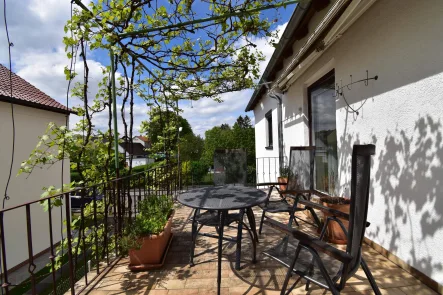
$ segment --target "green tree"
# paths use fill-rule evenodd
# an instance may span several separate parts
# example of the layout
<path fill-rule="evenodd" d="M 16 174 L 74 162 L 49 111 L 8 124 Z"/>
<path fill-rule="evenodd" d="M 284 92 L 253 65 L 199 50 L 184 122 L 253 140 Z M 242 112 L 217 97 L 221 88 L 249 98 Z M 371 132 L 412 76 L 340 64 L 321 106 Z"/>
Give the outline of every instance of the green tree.
<path fill-rule="evenodd" d="M 250 118 L 246 114 L 245 117 L 239 116 L 237 120 L 232 129 L 233 133 L 233 137 L 235 142 L 235 147 L 245 149 L 247 153 L 248 161 L 249 166 L 255 164 L 255 130 L 252 125 Z"/>
<path fill-rule="evenodd" d="M 149 121 L 143 121 L 141 125 L 141 132 L 147 135 L 151 142 L 150 152 L 154 154 L 164 154 L 167 160 L 169 161 L 173 155 L 176 155 L 179 132 L 179 128 L 181 127 L 180 136 L 181 140 L 189 136 L 193 136 L 192 128 L 187 120 L 171 110 L 166 110 L 159 107 L 153 107 L 149 113 Z"/>
<path fill-rule="evenodd" d="M 213 162 L 214 151 L 217 149 L 224 149 L 235 148 L 235 144 L 231 127 L 227 124 L 223 124 L 220 126 L 216 126 L 211 129 L 206 131 L 205 134 L 204 151 L 203 149 L 202 159 L 206 164 L 212 166 Z"/>
<path fill-rule="evenodd" d="M 180 150 L 180 157 L 181 161 L 196 161 L 200 160 L 204 147 L 204 139 L 200 136 L 199 135 L 195 136 L 194 134 L 188 134 L 184 136 L 180 136 L 180 140 L 179 144 Z"/>

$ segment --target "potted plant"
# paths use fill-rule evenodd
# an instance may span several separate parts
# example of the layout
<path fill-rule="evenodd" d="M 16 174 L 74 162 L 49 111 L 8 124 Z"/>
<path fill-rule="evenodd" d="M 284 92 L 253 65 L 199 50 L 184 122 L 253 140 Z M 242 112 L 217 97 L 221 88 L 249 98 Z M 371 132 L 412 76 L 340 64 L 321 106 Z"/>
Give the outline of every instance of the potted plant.
<path fill-rule="evenodd" d="M 134 271 L 151 269 L 161 267 L 172 237 L 171 229 L 174 212 L 173 207 L 173 202 L 170 196 L 163 195 L 161 196 L 150 196 L 145 199 L 138 202 L 139 213 L 125 231 L 120 240 L 121 247 L 129 253 L 129 268 Z"/>
<path fill-rule="evenodd" d="M 288 178 L 290 171 L 290 170 L 289 166 L 285 165 L 280 168 L 280 175 L 278 178 L 278 183 L 286 183 L 288 182 Z M 278 186 L 281 191 L 285 191 L 287 189 L 287 185 L 285 184 L 282 184 Z"/>
<path fill-rule="evenodd" d="M 336 183 L 337 181 L 334 172 L 330 171 L 328 176 L 323 177 L 323 190 L 329 192 L 331 196 L 324 196 L 320 198 L 320 201 L 323 206 L 327 207 L 349 214 L 350 208 L 350 199 L 338 196 L 336 189 Z M 336 244 L 347 244 L 347 236 L 343 231 L 340 225 L 335 221 L 329 221 L 327 228 L 327 234 L 328 242 Z M 337 218 L 342 222 L 346 229 L 348 229 L 348 221 L 341 218 Z M 332 216 L 326 211 L 322 213 L 324 213 L 324 222 L 326 222 L 327 217 Z"/>

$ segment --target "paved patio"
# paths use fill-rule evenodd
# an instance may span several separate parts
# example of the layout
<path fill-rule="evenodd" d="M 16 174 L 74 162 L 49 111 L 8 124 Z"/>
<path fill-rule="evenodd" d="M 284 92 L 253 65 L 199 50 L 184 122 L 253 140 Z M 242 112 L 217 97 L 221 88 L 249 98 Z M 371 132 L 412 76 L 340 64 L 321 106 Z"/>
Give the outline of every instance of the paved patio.
<path fill-rule="evenodd" d="M 190 234 L 191 228 L 189 220 L 192 209 L 178 205 L 174 219 L 174 239 L 164 267 L 160 270 L 146 272 L 132 273 L 127 268 L 128 261 L 125 257 L 99 281 L 93 290 L 88 293 L 94 295 L 137 294 L 164 295 L 216 294 L 216 278 L 217 240 L 199 236 L 197 242 L 195 264 L 194 268 L 189 266 L 189 258 Z M 242 269 L 238 271 L 234 269 L 235 253 L 235 243 L 225 242 L 222 269 L 222 285 L 221 294 L 279 294 L 287 270 L 276 262 L 261 254 L 263 250 L 275 244 L 283 236 L 274 230 L 265 226 L 258 245 L 257 264 L 252 264 L 249 238 L 245 236 L 242 246 Z M 381 255 L 370 247 L 365 245 L 363 255 L 368 263 L 383 294 L 401 295 L 408 294 L 437 294 L 411 275 Z M 342 294 L 374 294 L 362 270 L 359 270 L 354 277 L 350 279 Z M 329 294 L 331 293 L 312 285 L 309 291 L 305 291 L 303 282 L 299 282 L 291 294 Z M 301 222 L 301 229 L 314 233 L 312 227 Z M 227 229 L 226 234 L 235 236 L 237 229 Z M 261 213 L 260 208 L 255 210 L 257 222 Z M 284 221 L 288 219 L 287 215 L 282 215 L 277 217 Z M 214 229 L 205 227 L 203 231 L 214 231 Z M 298 278 L 293 275 L 293 281 Z"/>

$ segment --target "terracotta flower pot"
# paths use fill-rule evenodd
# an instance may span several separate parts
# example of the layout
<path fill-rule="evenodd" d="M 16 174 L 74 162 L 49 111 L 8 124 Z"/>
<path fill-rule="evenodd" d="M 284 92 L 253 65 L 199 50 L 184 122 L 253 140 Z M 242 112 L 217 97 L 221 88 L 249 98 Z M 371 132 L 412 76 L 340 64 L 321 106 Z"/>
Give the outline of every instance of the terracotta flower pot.
<path fill-rule="evenodd" d="M 288 178 L 286 177 L 278 177 L 278 183 L 286 183 L 288 182 Z M 287 185 L 281 185 L 283 184 L 279 185 L 280 192 L 281 191 L 285 191 L 287 189 Z"/>
<path fill-rule="evenodd" d="M 327 234 L 328 242 L 336 244 L 347 244 L 347 237 L 343 231 L 338 223 L 334 221 L 329 221 L 327 229 Z M 323 206 L 331 208 L 349 214 L 350 208 L 350 204 L 334 204 L 323 202 L 322 203 Z M 338 218 L 344 225 L 347 230 L 349 225 L 348 221 L 341 218 Z M 332 215 L 327 212 L 323 212 L 325 222 L 327 217 Z"/>
<path fill-rule="evenodd" d="M 170 216 L 163 230 L 160 234 L 141 237 L 140 241 L 142 244 L 140 249 L 129 249 L 129 268 L 132 270 L 143 270 L 155 268 L 157 266 L 161 266 L 166 250 L 169 245 L 170 240 L 172 233 L 171 234 L 172 219 L 175 212 L 173 211 Z"/>

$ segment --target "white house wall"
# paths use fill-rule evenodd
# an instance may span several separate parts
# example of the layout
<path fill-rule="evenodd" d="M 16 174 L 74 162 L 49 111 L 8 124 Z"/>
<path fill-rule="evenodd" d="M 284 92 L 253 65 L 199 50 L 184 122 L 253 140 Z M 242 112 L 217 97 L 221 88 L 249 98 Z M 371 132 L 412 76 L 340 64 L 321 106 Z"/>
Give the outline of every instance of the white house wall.
<path fill-rule="evenodd" d="M 15 150 L 15 156 L 11 180 L 8 192 L 10 200 L 6 201 L 5 208 L 40 199 L 42 188 L 52 186 L 61 187 L 61 163 L 56 164 L 50 168 L 36 169 L 30 176 L 24 175 L 16 176 L 22 161 L 27 159 L 39 140 L 38 136 L 43 135 L 49 122 L 53 122 L 59 125 L 65 125 L 65 115 L 22 106 L 14 105 L 16 135 Z M 4 216 L 7 259 L 7 265 L 10 269 L 28 258 L 26 217 L 25 208 L 6 212 Z M 0 145 L 1 154 L 0 159 L 0 187 L 2 194 L 2 198 L 8 175 L 11 157 L 12 133 L 11 111 L 9 103 L 0 102 L 0 135 L 2 139 Z M 49 236 L 48 213 L 43 211 L 41 204 L 37 203 L 30 206 L 31 212 L 33 252 L 36 254 L 50 247 Z M 60 208 L 55 208 L 52 213 L 54 242 L 60 241 L 61 233 Z M 70 178 L 69 161 L 65 161 L 64 183 L 69 183 Z M 64 218 L 66 212 L 62 207 Z"/>
<path fill-rule="evenodd" d="M 276 179 L 279 169 L 278 156 L 278 131 L 277 108 L 276 110 L 277 100 L 268 97 L 265 97 L 254 110 L 255 122 L 256 153 L 257 163 L 256 162 L 257 183 L 270 182 L 276 181 Z M 267 145 L 267 137 L 266 132 L 267 128 L 266 124 L 265 115 L 272 109 L 273 131 L 273 149 L 270 150 L 265 148 Z"/>
<path fill-rule="evenodd" d="M 372 224 L 367 230 L 366 236 L 439 283 L 443 285 L 443 253 L 440 248 L 443 237 L 443 41 L 442 35 L 443 21 L 443 0 L 414 1 L 378 0 L 369 10 L 291 86 L 283 99 L 285 107 L 283 114 L 284 126 L 285 156 L 290 145 L 308 144 L 308 126 L 307 87 L 317 78 L 334 68 L 336 83 L 349 84 L 351 77 L 355 81 L 366 77 L 366 69 L 370 76 L 379 75 L 378 81 L 371 81 L 367 87 L 362 83 L 353 85 L 351 89 L 344 88 L 344 95 L 354 109 L 361 108 L 358 115 L 347 112 L 343 98 L 337 98 L 336 106 L 339 159 L 339 175 L 341 194 L 349 195 L 351 153 L 353 144 L 376 144 L 376 154 L 373 159 L 368 220 Z M 263 116 L 269 107 L 262 111 L 259 103 L 255 109 L 257 156 L 269 154 L 262 150 L 264 123 Z M 264 105 L 269 105 L 269 99 L 263 99 Z M 273 155 L 277 155 L 278 150 L 274 148 Z"/>

